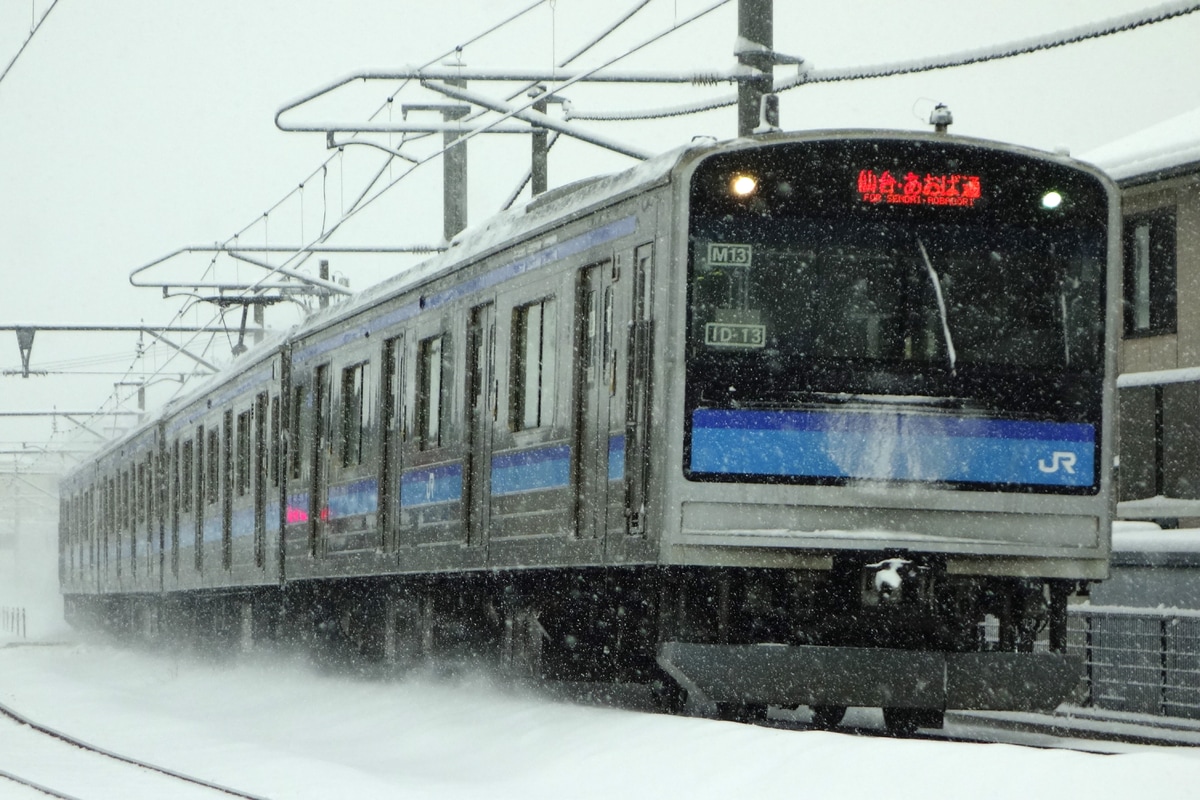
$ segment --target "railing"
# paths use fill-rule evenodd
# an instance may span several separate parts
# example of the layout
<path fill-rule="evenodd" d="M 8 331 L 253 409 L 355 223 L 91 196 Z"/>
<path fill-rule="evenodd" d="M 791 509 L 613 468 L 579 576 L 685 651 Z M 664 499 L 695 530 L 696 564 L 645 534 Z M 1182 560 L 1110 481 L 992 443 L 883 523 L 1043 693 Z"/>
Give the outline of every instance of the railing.
<path fill-rule="evenodd" d="M 0 607 L 0 629 L 5 633 L 13 634 L 22 638 L 26 638 L 26 609 L 23 607 Z"/>
<path fill-rule="evenodd" d="M 1200 611 L 1081 606 L 1070 609 L 1068 632 L 1068 646 L 1071 653 L 1083 656 L 1085 662 L 1084 705 L 1109 710 L 1194 719 L 1200 719 Z"/>

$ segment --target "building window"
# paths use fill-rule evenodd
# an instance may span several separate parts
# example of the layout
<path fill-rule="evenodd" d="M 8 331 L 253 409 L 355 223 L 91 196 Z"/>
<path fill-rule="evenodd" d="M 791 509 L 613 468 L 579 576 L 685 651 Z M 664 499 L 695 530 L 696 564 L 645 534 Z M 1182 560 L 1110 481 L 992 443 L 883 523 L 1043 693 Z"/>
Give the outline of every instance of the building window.
<path fill-rule="evenodd" d="M 1126 218 L 1124 228 L 1125 298 L 1125 330 L 1127 335 L 1157 335 L 1174 333 L 1176 329 L 1176 216 L 1174 208 Z"/>
<path fill-rule="evenodd" d="M 554 400 L 555 372 L 555 322 L 554 305 L 550 298 L 514 310 L 512 349 L 511 421 L 514 430 L 537 428 L 551 423 Z"/>
<path fill-rule="evenodd" d="M 421 449 L 430 449 L 440 446 L 443 408 L 443 356 L 444 336 L 436 336 L 420 341 L 418 349 L 418 365 L 416 408 L 416 423 L 418 438 Z"/>

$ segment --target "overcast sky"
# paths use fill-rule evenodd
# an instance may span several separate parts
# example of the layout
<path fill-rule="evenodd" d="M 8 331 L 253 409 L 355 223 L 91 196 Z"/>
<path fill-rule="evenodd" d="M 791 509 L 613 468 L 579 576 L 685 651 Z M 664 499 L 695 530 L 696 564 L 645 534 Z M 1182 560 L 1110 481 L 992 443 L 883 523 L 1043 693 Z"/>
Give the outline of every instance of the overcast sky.
<path fill-rule="evenodd" d="M 335 220 L 364 188 L 364 175 L 382 164 L 381 152 L 352 146 L 266 218 L 262 216 L 329 158 L 321 134 L 282 133 L 274 127 L 274 113 L 283 105 L 345 74 L 425 63 L 527 6 L 533 0 L 352 0 L 212 0 L 189 4 L 144 0 L 60 0 L 0 86 L 0 324 L 168 322 L 186 302 L 129 286 L 129 272 L 186 245 L 222 242 L 245 228 L 241 242 L 292 246 Z M 781 97 L 784 128 L 871 127 L 922 129 L 935 101 L 952 106 L 955 132 L 1080 153 L 1200 106 L 1200 12 L 1140 30 L 1009 60 L 896 78 L 801 87 Z M 775 48 L 821 68 L 874 64 L 969 50 L 1053 31 L 1156 5 L 1146 0 L 847 1 L 788 0 L 776 3 Z M 500 32 L 463 50 L 462 61 L 471 67 L 551 68 L 637 1 L 549 0 Z M 349 246 L 423 244 L 440 239 L 440 168 L 424 167 L 344 227 L 331 242 Z M 617 65 L 623 69 L 722 70 L 733 65 L 737 2 L 732 3 Z M 139 360 L 134 336 L 42 333 L 35 342 L 32 368 L 110 372 L 163 366 L 169 351 L 155 347 Z M 0 410 L 97 408 L 112 394 L 119 375 L 0 377 Z M 527 167 L 527 138 L 495 135 L 471 142 L 471 223 L 494 212 Z M 728 109 L 662 122 L 580 124 L 649 151 L 660 152 L 700 134 L 729 138 L 736 132 L 735 111 Z M 568 97 L 580 111 L 650 108 L 729 93 L 726 87 L 656 89 L 571 86 Z M 615 36 L 578 61 L 592 67 L 709 4 L 709 0 L 653 0 Z M 551 156 L 551 185 L 634 163 L 586 144 L 560 144 Z M 52 0 L 0 2 L 0 64 L 7 64 Z M 404 266 L 404 258 L 334 259 L 333 269 L 359 289 Z M 350 93 L 337 110 L 348 122 L 369 118 L 396 85 L 382 84 Z M 45 442 L 51 423 L 0 419 L 0 442 Z M 398 104 L 437 102 L 438 97 L 407 88 L 378 120 L 400 120 Z M 1 332 L 0 370 L 20 367 L 15 335 Z M 213 320 L 214 306 L 194 303 L 184 321 L 199 325 Z M 288 325 L 298 320 L 297 309 L 271 308 L 267 324 Z M 198 279 L 205 262 L 192 260 L 178 267 Z M 169 382 L 151 390 L 151 404 L 172 394 Z M 228 357 L 227 341 L 209 346 L 213 359 Z M 191 369 L 178 357 L 167 372 Z M 496 95 L 508 87 L 474 87 Z"/>

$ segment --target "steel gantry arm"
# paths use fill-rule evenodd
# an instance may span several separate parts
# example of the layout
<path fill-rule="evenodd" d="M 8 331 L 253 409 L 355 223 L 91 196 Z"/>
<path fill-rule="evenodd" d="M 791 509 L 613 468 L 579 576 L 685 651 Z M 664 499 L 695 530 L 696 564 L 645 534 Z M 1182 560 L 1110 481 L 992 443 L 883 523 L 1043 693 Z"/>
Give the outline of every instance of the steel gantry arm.
<path fill-rule="evenodd" d="M 223 334 L 228 332 L 226 328 L 209 326 L 151 326 L 142 324 L 88 325 L 58 324 L 28 324 L 24 325 L 0 325 L 0 331 L 13 331 L 17 333 L 22 362 L 21 376 L 27 379 L 32 373 L 29 365 L 35 332 L 139 333 L 147 334 L 182 353 L 213 372 L 219 371 L 217 367 L 164 338 L 161 333 L 200 333 Z M 263 328 L 253 328 L 248 332 L 259 334 L 263 332 Z"/>
<path fill-rule="evenodd" d="M 157 288 L 165 290 L 187 286 L 194 289 L 203 288 L 230 291 L 278 291 L 302 289 L 306 287 L 318 290 L 312 293 L 350 295 L 354 292 L 341 284 L 303 273 L 284 266 L 271 265 L 244 255 L 253 253 L 306 254 L 322 253 L 337 254 L 391 254 L 436 253 L 446 248 L 438 245 L 421 245 L 402 247 L 353 247 L 312 245 L 295 247 L 269 246 L 216 245 L 183 247 L 131 271 L 129 278 L 131 285 L 141 288 Z M 148 281 L 138 276 L 175 258 L 192 254 L 226 254 L 235 259 L 267 271 L 268 275 L 256 282 L 188 281 Z M 267 282 L 272 275 L 279 275 L 292 280 Z"/>
<path fill-rule="evenodd" d="M 387 72 L 363 72 L 347 75 L 285 105 L 276 113 L 275 122 L 279 129 L 286 132 L 362 133 L 429 132 L 445 131 L 449 121 L 416 127 L 406 121 L 399 126 L 389 123 L 351 123 L 327 122 L 300 124 L 285 121 L 285 117 L 300 107 L 358 81 L 420 82 L 428 88 L 443 92 L 448 85 L 463 88 L 469 82 L 516 82 L 534 85 L 546 85 L 551 95 L 577 83 L 642 83 L 709 84 L 723 82 L 762 81 L 764 76 L 759 70 L 740 64 L 729 71 L 701 74 L 658 71 L 621 72 L 610 69 L 613 64 L 725 5 L 729 0 L 716 1 L 591 69 L 572 72 L 553 70 L 468 69 L 461 66 L 412 68 Z M 461 135 L 460 141 L 491 131 L 514 116 L 538 127 L 551 128 L 559 132 L 640 160 L 650 157 L 653 153 L 582 129 L 566 120 L 561 122 L 532 109 L 538 99 L 534 97 L 518 105 L 494 100 L 478 102 L 482 97 L 470 101 L 501 114 L 500 119 L 461 131 L 450 131 Z"/>

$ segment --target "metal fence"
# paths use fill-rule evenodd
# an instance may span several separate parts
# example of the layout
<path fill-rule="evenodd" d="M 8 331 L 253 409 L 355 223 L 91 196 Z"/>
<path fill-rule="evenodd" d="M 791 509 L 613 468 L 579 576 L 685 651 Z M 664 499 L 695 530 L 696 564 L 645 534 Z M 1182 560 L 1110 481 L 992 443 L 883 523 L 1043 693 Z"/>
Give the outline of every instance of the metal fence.
<path fill-rule="evenodd" d="M 26 609 L 23 607 L 6 607 L 0 608 L 0 632 L 26 638 Z"/>
<path fill-rule="evenodd" d="M 1081 606 L 1070 609 L 1068 644 L 1070 652 L 1084 657 L 1085 678 L 1082 690 L 1084 705 L 1109 710 L 1194 719 L 1200 719 L 1200 611 Z"/>

